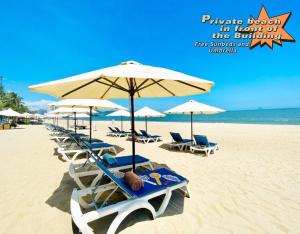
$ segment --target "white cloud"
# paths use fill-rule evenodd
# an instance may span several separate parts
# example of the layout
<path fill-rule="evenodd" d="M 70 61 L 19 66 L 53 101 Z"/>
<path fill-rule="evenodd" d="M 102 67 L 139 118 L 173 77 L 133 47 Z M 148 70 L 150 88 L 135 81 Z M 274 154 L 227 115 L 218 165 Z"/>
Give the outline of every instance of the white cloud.
<path fill-rule="evenodd" d="M 49 110 L 49 106 L 48 104 L 53 102 L 52 100 L 48 100 L 42 99 L 43 100 L 33 101 L 24 101 L 25 105 L 28 106 L 29 109 L 33 111 L 39 110 L 40 109 Z"/>

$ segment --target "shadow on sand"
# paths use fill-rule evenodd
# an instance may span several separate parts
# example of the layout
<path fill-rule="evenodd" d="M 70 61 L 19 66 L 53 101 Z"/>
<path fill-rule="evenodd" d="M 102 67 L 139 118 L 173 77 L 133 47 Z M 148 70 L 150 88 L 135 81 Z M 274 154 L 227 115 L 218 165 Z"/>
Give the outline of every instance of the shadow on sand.
<path fill-rule="evenodd" d="M 59 186 L 47 200 L 46 203 L 47 204 L 52 207 L 55 207 L 60 210 L 64 212 L 70 213 L 70 200 L 73 189 L 77 187 L 77 186 L 73 179 L 69 176 L 68 172 L 65 172 L 63 176 Z"/>
<path fill-rule="evenodd" d="M 64 212 L 70 213 L 70 200 L 73 189 L 78 187 L 76 184 L 66 171 L 63 176 L 59 186 L 47 200 L 46 202 L 49 206 L 54 207 Z M 165 212 L 161 217 L 177 215 L 183 213 L 184 203 L 184 197 L 181 191 L 175 190 L 172 195 L 169 203 Z M 117 233 L 137 223 L 144 221 L 148 221 L 152 219 L 149 211 L 144 209 L 140 209 L 132 213 L 123 220 L 117 231 Z M 114 215 L 107 216 L 88 224 L 93 228 L 94 232 L 102 234 L 107 233 L 108 229 L 116 214 L 112 214 Z M 162 196 L 151 200 L 151 204 L 157 209 L 160 205 L 164 197 Z M 153 162 L 152 164 L 155 169 L 162 168 L 162 167 L 169 168 L 164 164 L 160 164 Z M 73 229 L 74 233 L 77 233 L 77 228 L 73 225 Z M 72 225 L 71 220 L 69 225 Z"/>
<path fill-rule="evenodd" d="M 197 152 L 192 153 L 192 152 L 188 150 L 184 150 L 180 151 L 178 147 L 171 147 L 167 144 L 163 144 L 158 147 L 166 150 L 167 150 L 171 152 L 175 152 L 184 154 L 195 155 L 193 156 L 207 157 L 204 152 L 197 151 Z"/>

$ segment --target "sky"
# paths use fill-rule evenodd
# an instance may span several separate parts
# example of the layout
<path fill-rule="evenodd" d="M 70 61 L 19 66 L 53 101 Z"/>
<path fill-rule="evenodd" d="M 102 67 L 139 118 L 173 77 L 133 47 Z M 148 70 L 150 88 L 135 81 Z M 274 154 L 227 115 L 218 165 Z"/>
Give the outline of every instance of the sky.
<path fill-rule="evenodd" d="M 81 73 L 119 64 L 123 61 L 134 60 L 143 64 L 164 67 L 209 80 L 214 81 L 215 85 L 209 94 L 184 97 L 136 99 L 136 107 L 149 106 L 161 111 L 168 109 L 191 99 L 228 110 L 238 110 L 262 108 L 300 107 L 300 61 L 298 57 L 300 53 L 299 38 L 300 6 L 296 0 L 259 1 L 241 0 L 232 1 L 186 0 L 118 1 L 114 0 L 106 1 L 91 0 L 87 1 L 72 0 L 18 1 L 14 0 L 6 1 L 0 0 L 0 75 L 4 76 L 3 84 L 7 90 L 17 92 L 29 106 L 35 108 L 44 107 L 47 103 L 57 98 L 29 91 L 28 86 L 67 77 Z M 211 34 L 217 31 L 219 27 L 201 23 L 202 14 L 210 14 L 212 18 L 229 19 L 246 19 L 252 16 L 257 17 L 263 4 L 270 17 L 293 12 L 285 27 L 286 31 L 295 39 L 296 43 L 284 42 L 282 46 L 274 45 L 273 50 L 267 47 L 242 48 L 235 54 L 210 54 L 206 48 L 198 48 L 193 45 L 197 41 L 212 41 Z M 128 100 L 114 100 L 120 104 L 128 106 Z"/>

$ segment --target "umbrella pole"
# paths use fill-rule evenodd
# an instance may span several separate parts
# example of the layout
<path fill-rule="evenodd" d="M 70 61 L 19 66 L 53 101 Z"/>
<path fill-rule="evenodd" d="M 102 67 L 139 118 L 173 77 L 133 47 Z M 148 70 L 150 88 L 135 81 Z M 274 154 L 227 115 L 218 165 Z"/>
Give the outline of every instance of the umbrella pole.
<path fill-rule="evenodd" d="M 133 168 L 133 172 L 135 172 L 135 136 L 134 132 L 135 130 L 134 113 L 134 91 L 131 91 L 130 94 L 131 117 L 131 128 L 132 144 L 132 160 Z M 132 85 L 131 87 L 133 87 Z"/>
<path fill-rule="evenodd" d="M 121 131 L 123 131 L 123 116 L 121 116 Z"/>
<path fill-rule="evenodd" d="M 91 145 L 92 133 L 92 106 L 90 106 L 90 143 Z"/>
<path fill-rule="evenodd" d="M 77 128 L 76 123 L 77 125 L 76 120 L 76 112 L 74 112 L 74 124 L 75 134 L 75 138 L 77 133 Z"/>
<path fill-rule="evenodd" d="M 193 141 L 193 112 L 191 112 L 191 145 Z"/>
<path fill-rule="evenodd" d="M 145 121 L 146 127 L 145 125 L 146 129 L 146 133 L 147 131 L 147 116 L 145 116 Z"/>

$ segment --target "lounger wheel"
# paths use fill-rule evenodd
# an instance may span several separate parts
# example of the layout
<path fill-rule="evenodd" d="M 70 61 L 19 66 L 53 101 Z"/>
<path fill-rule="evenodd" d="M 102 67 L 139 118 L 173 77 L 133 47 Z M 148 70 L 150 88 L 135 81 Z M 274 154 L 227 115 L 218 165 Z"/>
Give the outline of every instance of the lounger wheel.
<path fill-rule="evenodd" d="M 73 234 L 80 234 L 80 230 L 79 229 L 74 222 L 72 218 L 71 217 L 72 227 Z"/>

